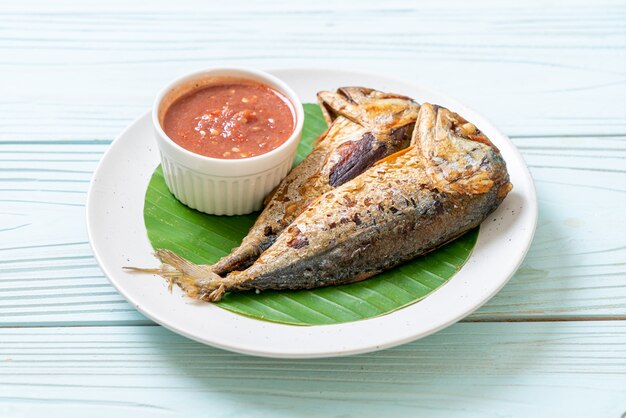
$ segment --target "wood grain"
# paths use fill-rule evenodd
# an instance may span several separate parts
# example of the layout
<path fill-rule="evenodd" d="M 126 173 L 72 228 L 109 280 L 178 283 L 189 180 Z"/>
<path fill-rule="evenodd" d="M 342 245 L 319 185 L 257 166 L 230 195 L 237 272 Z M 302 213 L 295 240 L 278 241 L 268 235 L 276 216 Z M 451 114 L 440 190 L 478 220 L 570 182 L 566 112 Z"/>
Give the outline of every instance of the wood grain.
<path fill-rule="evenodd" d="M 105 417 L 116 415 L 139 417 L 168 416 L 253 417 L 379 417 L 391 414 L 395 417 L 457 417 L 618 417 L 626 411 L 626 322 L 597 322 L 482 324 L 458 324 L 423 340 L 378 353 L 353 357 L 315 360 L 271 360 L 233 354 L 201 345 L 154 326 L 0 329 L 0 409 L 5 417 L 28 417 L 37 413 L 50 417 L 82 416 Z"/>
<path fill-rule="evenodd" d="M 484 0 L 476 2 L 446 1 L 441 2 L 359 1 L 358 6 L 328 1 L 302 2 L 269 1 L 258 4 L 250 0 L 218 3 L 153 1 L 92 3 L 82 5 L 75 1 L 49 2 L 39 0 L 5 6 L 0 14 L 0 66 L 4 78 L 0 106 L 4 113 L 0 139 L 38 141 L 86 141 L 109 139 L 150 106 L 153 97 L 165 82 L 185 71 L 212 65 L 236 64 L 260 67 L 325 67 L 378 72 L 411 80 L 448 93 L 485 114 L 508 133 L 516 135 L 561 135 L 626 134 L 626 54 L 625 4 L 621 1 L 526 1 L 523 7 Z M 33 113 L 37 117 L 28 130 L 20 129 Z"/>
<path fill-rule="evenodd" d="M 624 277 L 626 255 L 625 220 L 616 208 L 626 207 L 626 172 L 624 166 L 626 155 L 626 137 L 596 137 L 553 137 L 513 138 L 529 164 L 537 187 L 540 205 L 539 225 L 530 253 L 521 268 L 508 285 L 491 301 L 467 320 L 473 321 L 626 318 L 626 287 Z M 106 144 L 30 144 L 0 145 L 0 158 L 7 171 L 0 170 L 0 198 L 4 202 L 0 222 L 0 324 L 34 326 L 49 324 L 145 324 L 149 322 L 122 299 L 101 274 L 89 249 L 84 224 L 71 220 L 82 219 L 88 181 Z"/>
<path fill-rule="evenodd" d="M 1 417 L 209 416 L 214 417 L 349 416 L 578 417 L 621 417 L 626 411 L 626 280 L 626 222 L 622 215 L 626 202 L 626 5 L 623 0 L 524 1 L 523 5 L 492 0 L 421 2 L 397 1 L 300 2 L 239 0 L 227 2 L 119 0 L 95 2 L 29 0 L 3 3 L 0 14 L 0 328 L 0 409 Z M 153 96 L 170 78 L 199 67 L 232 64 L 265 68 L 290 67 L 325 67 L 376 72 L 409 80 L 443 91 L 480 111 L 511 136 L 531 168 L 540 200 L 540 220 L 534 244 L 520 271 L 493 300 L 463 322 L 421 341 L 375 354 L 317 361 L 278 361 L 239 356 L 194 343 L 150 324 L 117 294 L 99 270 L 89 248 L 83 220 L 87 183 L 112 138 L 150 106 Z"/>

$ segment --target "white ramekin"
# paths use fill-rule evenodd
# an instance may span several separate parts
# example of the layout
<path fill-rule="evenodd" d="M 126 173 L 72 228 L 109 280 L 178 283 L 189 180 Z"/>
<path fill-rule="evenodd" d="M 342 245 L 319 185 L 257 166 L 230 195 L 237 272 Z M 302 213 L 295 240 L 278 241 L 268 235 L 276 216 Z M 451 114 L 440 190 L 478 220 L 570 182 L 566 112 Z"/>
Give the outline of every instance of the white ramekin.
<path fill-rule="evenodd" d="M 303 107 L 298 97 L 284 82 L 265 72 L 244 68 L 209 68 L 185 75 L 169 83 L 157 96 L 153 106 L 152 119 L 160 152 L 164 176 L 167 186 L 177 199 L 189 207 L 209 214 L 222 215 L 238 215 L 245 214 L 261 209 L 264 197 L 285 177 L 292 165 L 301 135 L 304 117 Z M 280 92 L 292 103 L 296 118 L 294 130 L 291 136 L 277 148 L 267 153 L 249 158 L 235 159 L 223 159 L 208 157 L 196 154 L 183 148 L 167 136 L 162 127 L 163 117 L 169 106 L 179 97 L 197 88 L 228 79 L 249 80 L 259 82 L 275 89 Z"/>

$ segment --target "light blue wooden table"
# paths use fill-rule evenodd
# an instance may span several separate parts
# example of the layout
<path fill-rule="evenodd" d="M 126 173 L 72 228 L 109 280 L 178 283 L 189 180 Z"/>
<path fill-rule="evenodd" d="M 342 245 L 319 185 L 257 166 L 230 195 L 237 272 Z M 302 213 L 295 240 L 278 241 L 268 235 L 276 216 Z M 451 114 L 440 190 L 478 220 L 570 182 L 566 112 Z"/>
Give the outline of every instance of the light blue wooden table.
<path fill-rule="evenodd" d="M 94 3 L 74 0 L 2 2 L 0 16 L 0 417 L 197 417 L 403 417 L 622 417 L 626 412 L 626 7 L 625 1 L 528 1 L 515 5 L 497 1 L 335 1 L 205 2 L 116 0 Z M 119 296 L 99 270 L 88 246 L 83 218 L 87 184 L 101 156 L 115 135 L 149 107 L 155 92 L 172 77 L 200 66 L 238 64 L 260 67 L 325 67 L 371 71 L 416 81 L 454 96 L 485 114 L 513 138 L 532 170 L 540 202 L 540 217 L 535 242 L 523 266 L 507 286 L 483 308 L 460 323 L 423 340 L 375 354 L 311 361 L 280 361 L 236 355 L 195 343 L 152 324 Z"/>

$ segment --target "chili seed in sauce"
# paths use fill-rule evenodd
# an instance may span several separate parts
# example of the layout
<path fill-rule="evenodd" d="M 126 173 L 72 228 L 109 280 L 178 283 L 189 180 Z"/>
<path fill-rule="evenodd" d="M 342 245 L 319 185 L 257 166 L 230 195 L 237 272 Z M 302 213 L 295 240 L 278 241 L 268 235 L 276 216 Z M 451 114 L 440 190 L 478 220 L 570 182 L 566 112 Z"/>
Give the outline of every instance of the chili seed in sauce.
<path fill-rule="evenodd" d="M 164 132 L 175 142 L 191 152 L 211 157 L 229 159 L 246 158 L 266 153 L 278 147 L 290 137 L 295 125 L 295 118 L 291 103 L 280 93 L 265 85 L 251 82 L 230 82 L 223 84 L 211 85 L 191 92 L 175 101 L 166 111 L 163 123 Z"/>

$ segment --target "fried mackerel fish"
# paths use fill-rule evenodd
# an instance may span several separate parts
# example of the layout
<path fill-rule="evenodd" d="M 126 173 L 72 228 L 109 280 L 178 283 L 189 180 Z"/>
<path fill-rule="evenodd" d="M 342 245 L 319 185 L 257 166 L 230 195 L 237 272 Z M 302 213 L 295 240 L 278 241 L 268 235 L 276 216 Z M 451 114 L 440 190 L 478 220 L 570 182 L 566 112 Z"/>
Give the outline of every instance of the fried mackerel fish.
<path fill-rule="evenodd" d="M 444 108 L 423 103 L 413 135 L 412 146 L 382 160 L 359 176 L 324 194 L 305 209 L 262 255 L 246 270 L 233 272 L 222 278 L 203 266 L 197 266 L 167 250 L 157 250 L 156 254 L 163 263 L 159 268 L 145 271 L 156 273 L 178 285 L 191 297 L 213 302 L 221 300 L 225 292 L 274 289 L 306 289 L 357 282 L 431 251 L 477 226 L 498 207 L 511 188 L 505 163 L 498 149 L 473 124 Z"/>
<path fill-rule="evenodd" d="M 244 269 L 251 265 L 263 251 L 267 249 L 284 229 L 312 202 L 324 193 L 356 177 L 379 160 L 408 146 L 420 106 L 410 98 L 361 87 L 344 87 L 335 92 L 319 92 L 318 99 L 330 128 L 317 139 L 317 144 L 310 154 L 290 172 L 266 199 L 264 209 L 240 245 L 210 268 L 217 274 L 224 275 L 231 271 Z"/>

